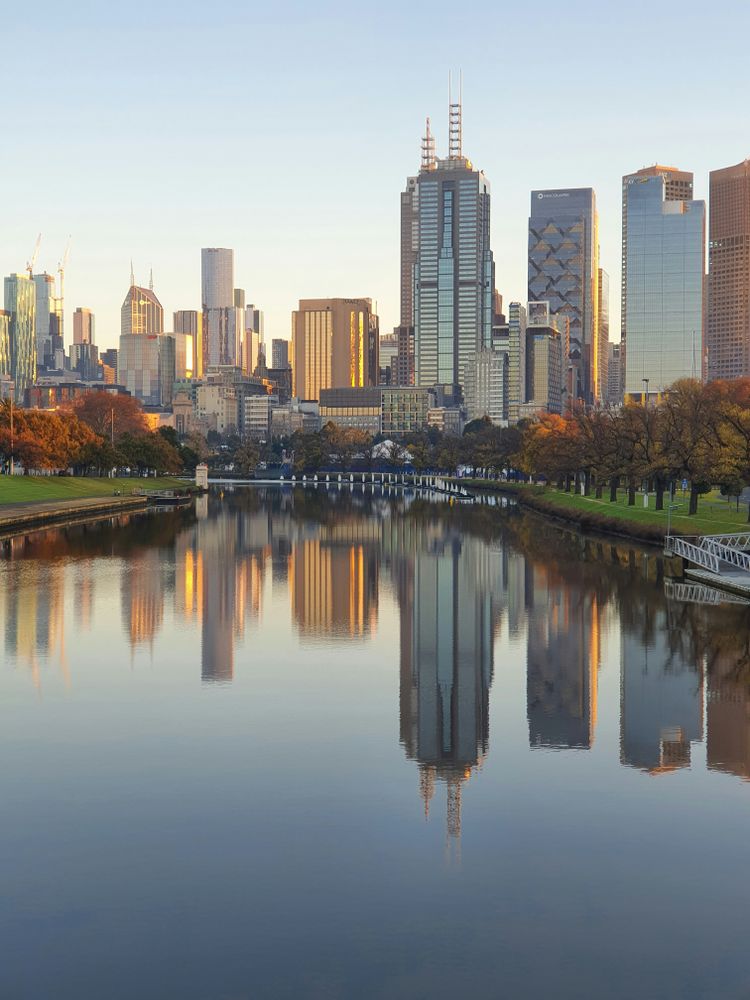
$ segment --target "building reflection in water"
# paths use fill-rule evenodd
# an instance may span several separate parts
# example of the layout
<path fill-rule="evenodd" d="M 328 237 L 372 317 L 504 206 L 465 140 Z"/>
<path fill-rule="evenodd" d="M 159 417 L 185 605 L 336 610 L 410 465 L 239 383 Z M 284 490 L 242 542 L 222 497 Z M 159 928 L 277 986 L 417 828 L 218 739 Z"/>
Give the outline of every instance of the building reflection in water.
<path fill-rule="evenodd" d="M 501 552 L 438 521 L 424 526 L 413 535 L 413 548 L 406 558 L 393 560 L 401 615 L 400 706 L 400 733 L 407 755 L 418 762 L 420 787 L 426 815 L 438 780 L 447 787 L 447 833 L 455 844 L 461 833 L 461 787 L 487 755 L 489 740 L 489 692 L 492 681 L 494 632 L 500 611 L 493 604 L 493 589 L 501 570 Z"/>
<path fill-rule="evenodd" d="M 533 566 L 528 603 L 527 670 L 527 710 L 530 747 L 590 748 L 594 740 L 597 710 L 598 673 L 600 662 L 600 610 L 596 593 L 584 590 L 571 580 L 565 581 L 542 563 Z"/>
<path fill-rule="evenodd" d="M 703 673 L 692 657 L 687 658 L 676 640 L 679 636 L 669 625 L 667 608 L 644 603 L 640 620 L 634 627 L 623 627 L 621 641 L 621 674 L 620 749 L 621 763 L 655 775 L 691 765 L 691 741 L 700 741 L 703 737 Z"/>
<path fill-rule="evenodd" d="M 745 640 L 738 635 L 739 656 L 736 649 L 729 653 L 722 650 L 712 663 L 712 668 L 708 676 L 706 717 L 707 727 L 707 762 L 710 769 L 735 775 L 745 780 L 750 779 L 750 687 L 748 683 L 748 673 L 750 669 L 750 654 Z"/>
<path fill-rule="evenodd" d="M 45 566 L 35 561 L 19 565 L 7 576 L 4 591 L 4 627 L 6 652 L 30 670 L 34 686 L 40 690 L 42 685 L 41 663 L 57 660 L 66 684 L 70 681 L 65 644 L 65 617 L 64 606 L 66 587 L 65 567 L 58 561 Z"/>

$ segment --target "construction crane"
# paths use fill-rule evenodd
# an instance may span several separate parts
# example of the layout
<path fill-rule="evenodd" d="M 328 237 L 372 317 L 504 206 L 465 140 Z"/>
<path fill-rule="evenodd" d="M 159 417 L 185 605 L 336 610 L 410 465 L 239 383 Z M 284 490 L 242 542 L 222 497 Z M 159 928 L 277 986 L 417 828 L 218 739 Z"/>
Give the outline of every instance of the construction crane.
<path fill-rule="evenodd" d="M 25 266 L 31 280 L 33 277 L 33 271 L 35 266 L 39 251 L 42 236 L 41 231 L 37 237 L 34 249 L 30 259 Z"/>
<path fill-rule="evenodd" d="M 61 309 L 64 304 L 64 278 L 65 270 L 69 256 L 71 240 L 69 236 L 62 259 L 58 262 L 59 288 L 59 298 L 61 305 Z"/>

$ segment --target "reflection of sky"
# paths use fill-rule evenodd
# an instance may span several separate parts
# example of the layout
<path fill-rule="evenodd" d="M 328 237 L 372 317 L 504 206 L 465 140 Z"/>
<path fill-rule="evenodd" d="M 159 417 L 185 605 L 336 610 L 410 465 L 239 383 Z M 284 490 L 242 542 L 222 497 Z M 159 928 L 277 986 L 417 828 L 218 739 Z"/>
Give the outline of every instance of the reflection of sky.
<path fill-rule="evenodd" d="M 232 683 L 202 681 L 202 625 L 178 582 L 187 540 L 138 553 L 127 564 L 118 556 L 59 561 L 54 567 L 21 559 L 0 564 L 0 613 L 7 638 L 9 606 L 16 597 L 29 612 L 31 594 L 58 587 L 60 613 L 34 634 L 49 650 L 36 650 L 36 663 L 5 648 L 0 691 L 4 753 L 0 756 L 0 792 L 5 814 L 0 828 L 0 929 L 6 942 L 0 996 L 642 996 L 676 997 L 735 995 L 743 980 L 747 785 L 707 768 L 703 743 L 692 743 L 691 766 L 654 778 L 620 764 L 622 629 L 613 602 L 602 602 L 595 734 L 590 750 L 530 751 L 527 712 L 528 609 L 513 588 L 526 558 L 536 566 L 536 597 L 544 575 L 537 560 L 508 546 L 507 589 L 487 577 L 496 608 L 488 753 L 463 787 L 461 864 L 447 857 L 444 805 L 425 821 L 416 766 L 399 742 L 400 593 L 390 577 L 392 555 L 379 557 L 377 614 L 367 635 L 332 634 L 310 644 L 294 624 L 288 576 L 266 555 L 256 612 L 249 599 L 241 628 L 234 608 L 229 625 L 233 644 Z M 134 642 L 122 609 L 129 573 L 138 565 L 164 599 L 159 628 Z M 193 544 L 207 553 L 210 519 L 186 529 Z M 274 542 L 246 534 L 246 563 Z M 316 536 L 314 525 L 285 522 L 291 540 Z M 479 543 L 466 543 L 457 561 L 456 580 Z M 571 590 L 571 577 L 550 575 L 551 586 Z M 649 645 L 649 666 L 661 647 L 659 635 Z M 236 567 L 225 557 L 218 566 L 236 576 Z M 640 595 L 658 603 L 655 585 Z"/>

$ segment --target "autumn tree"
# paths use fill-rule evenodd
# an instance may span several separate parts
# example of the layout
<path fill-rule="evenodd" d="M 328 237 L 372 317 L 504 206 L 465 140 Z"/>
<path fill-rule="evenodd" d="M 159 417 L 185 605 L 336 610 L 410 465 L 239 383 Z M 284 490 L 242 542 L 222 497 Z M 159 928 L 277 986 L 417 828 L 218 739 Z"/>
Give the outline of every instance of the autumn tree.
<path fill-rule="evenodd" d="M 94 390 L 76 398 L 71 405 L 72 412 L 98 435 L 116 440 L 124 434 L 136 435 L 148 432 L 148 425 L 140 403 L 134 396 L 113 393 L 103 390 Z"/>

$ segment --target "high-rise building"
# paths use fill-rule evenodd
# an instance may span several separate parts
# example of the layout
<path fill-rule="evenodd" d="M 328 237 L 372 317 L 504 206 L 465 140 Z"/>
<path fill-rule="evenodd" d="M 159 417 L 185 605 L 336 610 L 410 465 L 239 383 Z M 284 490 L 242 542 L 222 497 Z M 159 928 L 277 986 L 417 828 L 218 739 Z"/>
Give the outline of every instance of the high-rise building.
<path fill-rule="evenodd" d="M 731 379 L 750 376 L 750 158 L 733 166 L 712 171 L 710 175 L 709 228 L 709 279 L 706 340 L 708 357 L 707 374 L 709 379 Z"/>
<path fill-rule="evenodd" d="M 202 339 L 202 313 L 196 310 L 178 310 L 173 313 L 173 328 L 176 334 L 184 334 L 186 338 L 186 367 L 189 360 L 191 362 L 192 377 L 197 378 L 203 377 L 204 372 L 202 350 L 203 346 Z"/>
<path fill-rule="evenodd" d="M 88 342 L 74 343 L 70 347 L 70 368 L 74 371 L 78 372 L 81 378 L 86 381 L 92 381 L 97 379 L 99 375 L 99 363 L 98 350 L 95 344 Z"/>
<path fill-rule="evenodd" d="M 275 370 L 289 368 L 289 343 L 286 339 L 274 338 L 271 342 L 271 349 L 272 361 L 271 368 Z"/>
<path fill-rule="evenodd" d="M 146 288 L 136 285 L 131 271 L 131 284 L 121 308 L 121 335 L 159 335 L 163 333 L 163 309 L 153 290 L 153 284 Z"/>
<path fill-rule="evenodd" d="M 38 367 L 56 368 L 63 359 L 56 353 L 63 350 L 62 325 L 62 299 L 57 297 L 54 277 L 46 273 L 33 275 L 35 290 L 35 336 Z"/>
<path fill-rule="evenodd" d="M 394 334 L 397 339 L 398 348 L 396 357 L 392 365 L 392 384 L 403 386 L 413 386 L 415 382 L 415 363 L 414 346 L 415 332 L 413 326 L 399 326 L 394 329 Z"/>
<path fill-rule="evenodd" d="M 406 188 L 401 194 L 400 301 L 400 326 L 414 326 L 414 286 L 415 268 L 418 262 L 419 234 L 419 189 L 417 177 L 408 177 Z M 431 141 L 428 118 L 427 123 L 427 142 Z"/>
<path fill-rule="evenodd" d="M 528 302 L 548 301 L 553 318 L 567 322 L 569 343 L 568 392 L 571 400 L 581 399 L 590 404 L 602 400 L 602 371 L 607 359 L 601 357 L 598 313 L 599 239 L 595 192 L 590 188 L 532 190 L 528 242 Z"/>
<path fill-rule="evenodd" d="M 118 384 L 123 386 L 146 406 L 159 407 L 168 406 L 172 397 L 172 388 L 175 377 L 175 339 L 168 335 L 144 334 L 125 334 L 120 337 L 117 373 Z"/>
<path fill-rule="evenodd" d="M 622 250 L 626 256 L 625 330 L 627 339 L 620 348 L 625 355 L 624 396 L 641 400 L 646 393 L 656 396 L 681 378 L 702 378 L 705 261 L 705 205 L 704 201 L 665 199 L 666 181 L 662 174 L 639 173 L 630 177 L 624 197 L 627 237 Z"/>
<path fill-rule="evenodd" d="M 617 406 L 621 404 L 623 396 L 622 379 L 621 354 L 621 345 L 618 343 L 609 343 L 608 352 L 607 402 L 611 406 Z"/>
<path fill-rule="evenodd" d="M 246 306 L 246 294 L 244 289 L 235 288 L 233 291 L 234 307 L 244 310 Z"/>
<path fill-rule="evenodd" d="M 563 386 L 563 361 L 562 340 L 556 327 L 547 302 L 529 302 L 527 313 L 525 379 L 525 401 L 521 412 L 526 416 L 541 412 L 561 414 L 562 410 Z"/>
<path fill-rule="evenodd" d="M 11 318 L 10 313 L 4 310 L 0 310 L 0 380 L 9 380 L 11 376 L 11 368 L 10 323 Z"/>
<path fill-rule="evenodd" d="M 599 339 L 598 356 L 600 360 L 600 386 L 599 401 L 606 404 L 608 397 L 609 336 L 610 321 L 609 304 L 609 273 L 599 267 L 598 276 L 598 311 Z"/>
<path fill-rule="evenodd" d="M 73 344 L 95 344 L 95 318 L 93 313 L 90 309 L 79 307 L 74 311 L 73 322 Z"/>
<path fill-rule="evenodd" d="M 234 250 L 223 248 L 202 248 L 201 253 L 202 300 L 202 341 L 201 352 L 204 372 L 209 366 L 243 366 L 243 348 L 245 337 L 244 316 L 242 308 L 235 305 L 234 272 Z"/>
<path fill-rule="evenodd" d="M 36 380 L 36 361 L 35 314 L 36 294 L 35 283 L 26 274 L 12 274 L 4 279 L 4 302 L 5 310 L 9 315 L 9 331 L 11 366 L 11 374 L 15 387 L 15 398 L 20 401 L 24 392 Z"/>
<path fill-rule="evenodd" d="M 507 421 L 508 388 L 508 353 L 503 351 L 496 351 L 491 348 L 482 348 L 466 364 L 464 374 L 464 397 L 468 421 L 489 417 L 493 424 L 500 425 Z"/>
<path fill-rule="evenodd" d="M 622 179 L 622 260 L 621 283 L 621 385 L 624 390 L 627 361 L 627 326 L 626 305 L 628 282 L 628 230 L 627 207 L 629 189 L 638 178 L 661 177 L 664 181 L 664 201 L 690 201 L 693 197 L 693 173 L 655 164 L 641 169 L 632 174 L 625 175 Z"/>
<path fill-rule="evenodd" d="M 508 334 L 507 338 L 508 358 L 508 418 L 511 423 L 515 423 L 519 420 L 520 412 L 520 406 L 525 402 L 526 384 L 526 331 L 527 319 L 526 310 L 519 302 L 510 302 L 508 309 Z"/>
<path fill-rule="evenodd" d="M 372 300 L 367 298 L 300 299 L 298 310 L 292 313 L 292 357 L 293 395 L 306 399 L 318 399 L 322 388 L 356 387 L 377 385 L 379 368 L 378 355 L 379 338 L 378 319 L 372 311 Z"/>
<path fill-rule="evenodd" d="M 244 327 L 245 335 L 242 367 L 249 374 L 253 374 L 260 363 L 264 332 L 264 312 L 253 304 L 249 304 L 245 307 L 244 316 Z"/>
<path fill-rule="evenodd" d="M 449 149 L 447 159 L 438 159 L 429 129 L 424 141 L 421 171 L 417 177 L 418 245 L 414 277 L 415 383 L 421 386 L 442 385 L 453 397 L 458 398 L 466 364 L 478 350 L 490 346 L 493 315 L 494 265 L 490 244 L 490 186 L 486 177 L 462 154 L 461 103 L 451 103 L 449 118 Z"/>
<path fill-rule="evenodd" d="M 394 333 L 381 335 L 379 345 L 379 383 L 385 385 L 395 384 L 395 380 L 394 375 L 398 353 L 398 337 L 394 330 Z"/>

